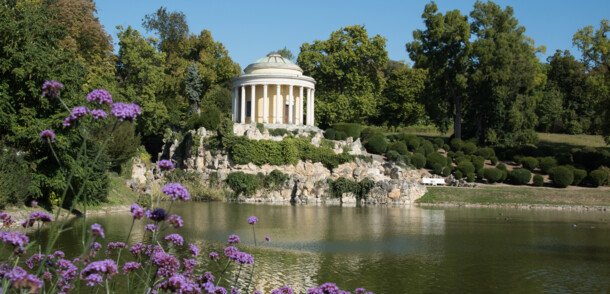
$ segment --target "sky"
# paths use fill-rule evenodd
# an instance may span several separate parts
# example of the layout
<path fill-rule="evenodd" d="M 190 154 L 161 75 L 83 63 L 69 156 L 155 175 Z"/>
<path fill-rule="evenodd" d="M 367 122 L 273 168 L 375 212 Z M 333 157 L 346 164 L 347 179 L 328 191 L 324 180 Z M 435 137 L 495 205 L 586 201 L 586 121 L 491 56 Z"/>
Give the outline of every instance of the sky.
<path fill-rule="evenodd" d="M 400 0 L 391 1 L 331 0 L 284 1 L 222 0 L 96 0 L 98 18 L 112 36 L 116 48 L 118 43 L 116 25 L 130 25 L 145 35 L 153 35 L 141 26 L 144 15 L 153 13 L 162 6 L 171 11 L 182 11 L 186 16 L 190 33 L 198 34 L 205 29 L 211 31 L 214 40 L 223 43 L 233 61 L 239 63 L 242 68 L 273 51 L 286 47 L 297 57 L 303 43 L 312 43 L 316 40 L 327 40 L 332 32 L 351 25 L 364 25 L 370 37 L 378 34 L 387 39 L 386 48 L 390 59 L 410 61 L 404 45 L 413 40 L 412 31 L 425 28 L 421 17 L 424 7 L 430 1 Z M 581 28 L 592 24 L 597 29 L 601 20 L 610 17 L 610 1 L 590 0 L 573 1 L 565 0 L 495 0 L 502 7 L 511 6 L 520 25 L 526 28 L 525 34 L 535 41 L 536 46 L 545 45 L 547 54 L 537 56 L 543 61 L 557 50 L 568 50 L 579 58 L 581 53 L 572 44 L 572 36 Z M 436 0 L 440 12 L 457 9 L 466 15 L 472 11 L 475 1 Z"/>

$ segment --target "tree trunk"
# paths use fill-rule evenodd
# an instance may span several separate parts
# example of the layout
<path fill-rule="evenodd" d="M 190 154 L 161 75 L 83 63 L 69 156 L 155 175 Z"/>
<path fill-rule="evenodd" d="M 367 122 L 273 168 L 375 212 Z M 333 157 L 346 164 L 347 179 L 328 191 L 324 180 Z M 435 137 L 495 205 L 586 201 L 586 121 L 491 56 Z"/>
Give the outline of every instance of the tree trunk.
<path fill-rule="evenodd" d="M 461 123 L 462 115 L 461 102 L 460 98 L 456 95 L 453 96 L 455 108 L 454 125 L 454 137 L 460 139 L 461 139 Z"/>

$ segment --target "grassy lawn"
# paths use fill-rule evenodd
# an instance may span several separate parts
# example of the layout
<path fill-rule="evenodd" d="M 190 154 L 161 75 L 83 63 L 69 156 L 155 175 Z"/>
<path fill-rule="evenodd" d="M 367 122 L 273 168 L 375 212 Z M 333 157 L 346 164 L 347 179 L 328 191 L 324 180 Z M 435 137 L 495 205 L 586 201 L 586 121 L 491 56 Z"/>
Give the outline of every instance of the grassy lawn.
<path fill-rule="evenodd" d="M 434 187 L 429 187 L 427 192 L 423 197 L 416 201 L 418 203 L 453 203 L 457 204 L 461 203 L 468 204 L 525 204 L 570 205 L 605 206 L 610 206 L 610 189 L 606 188 L 579 188 L 573 187 L 566 189 L 539 187 L 501 185 L 503 186 L 480 186 L 476 188 Z"/>
<path fill-rule="evenodd" d="M 136 202 L 138 198 L 138 194 L 126 186 L 125 185 L 125 179 L 119 176 L 115 173 L 110 173 L 109 176 L 110 180 L 109 187 L 109 191 L 108 195 L 107 202 L 96 205 L 91 205 L 88 209 L 94 210 L 99 209 L 104 207 L 108 207 L 130 205 Z"/>

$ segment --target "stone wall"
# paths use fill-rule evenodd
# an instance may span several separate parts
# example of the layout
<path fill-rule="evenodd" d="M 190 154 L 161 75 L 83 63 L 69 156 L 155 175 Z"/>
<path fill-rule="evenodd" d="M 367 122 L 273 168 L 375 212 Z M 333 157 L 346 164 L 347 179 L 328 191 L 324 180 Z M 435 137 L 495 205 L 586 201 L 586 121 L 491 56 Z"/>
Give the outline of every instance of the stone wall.
<path fill-rule="evenodd" d="M 382 157 L 369 155 L 362 147 L 360 140 L 335 141 L 335 153 L 343 153 L 343 146 L 349 146 L 350 154 L 368 156 L 374 158 L 370 162 L 357 158 L 354 162 L 344 163 L 331 171 L 321 164 L 308 161 L 300 161 L 295 165 L 272 166 L 267 164 L 260 166 L 252 164 L 233 164 L 228 155 L 205 149 L 203 143 L 205 138 L 215 134 L 210 134 L 203 128 L 196 131 L 191 131 L 183 136 L 166 136 L 164 150 L 159 158 L 169 158 L 179 167 L 191 172 L 201 173 L 203 179 L 207 179 L 211 173 L 216 173 L 219 180 L 224 180 L 229 173 L 240 171 L 251 174 L 261 173 L 265 175 L 276 169 L 290 176 L 287 182 L 271 190 L 259 189 L 255 195 L 248 196 L 240 195 L 237 200 L 248 202 L 279 202 L 312 203 L 335 203 L 341 200 L 329 197 L 329 186 L 326 180 L 330 178 L 334 180 L 343 177 L 357 182 L 367 178 L 375 182 L 375 187 L 368 193 L 366 203 L 373 204 L 387 203 L 402 204 L 409 204 L 426 194 L 426 187 L 419 183 L 423 173 L 418 170 L 401 168 L 393 163 L 384 161 Z M 134 165 L 131 185 L 150 186 L 152 182 L 158 179 L 156 167 L 147 167 L 138 161 Z M 252 139 L 269 139 L 279 141 L 283 138 L 270 136 L 266 129 L 263 134 L 253 125 L 245 125 L 235 124 L 234 131 L 236 135 L 244 135 Z M 315 132 L 311 142 L 319 147 L 322 137 L 322 132 L 316 128 L 309 127 L 305 129 L 299 129 L 297 136 L 311 136 L 311 132 Z M 343 203 L 356 203 L 356 197 L 347 192 L 342 198 Z M 193 149 L 193 143 L 199 146 Z"/>

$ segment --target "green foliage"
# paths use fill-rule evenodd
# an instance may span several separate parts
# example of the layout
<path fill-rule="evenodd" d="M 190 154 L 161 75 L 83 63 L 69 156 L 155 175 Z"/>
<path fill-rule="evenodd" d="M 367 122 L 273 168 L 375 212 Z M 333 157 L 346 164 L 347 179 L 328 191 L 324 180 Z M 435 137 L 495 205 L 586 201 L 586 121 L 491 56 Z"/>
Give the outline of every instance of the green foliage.
<path fill-rule="evenodd" d="M 467 182 L 471 183 L 475 181 L 476 177 L 475 173 L 468 173 L 467 176 Z"/>
<path fill-rule="evenodd" d="M 426 164 L 426 158 L 423 154 L 419 153 L 414 153 L 412 157 L 411 158 L 411 162 L 415 167 L 419 169 L 423 168 Z"/>
<path fill-rule="evenodd" d="M 524 185 L 529 183 L 531 179 L 532 175 L 530 170 L 520 168 L 518 169 L 514 169 L 514 170 L 510 172 L 510 180 L 512 184 L 517 185 Z"/>
<path fill-rule="evenodd" d="M 572 183 L 574 179 L 574 174 L 572 169 L 565 166 L 557 166 L 559 167 L 552 168 L 549 172 L 550 177 L 552 181 L 555 186 L 560 188 L 564 188 L 572 184 Z"/>
<path fill-rule="evenodd" d="M 199 114 L 199 111 L 201 107 L 201 99 L 203 88 L 203 84 L 202 79 L 198 72 L 198 69 L 195 62 L 191 62 L 187 69 L 187 73 L 184 79 L 185 89 L 186 95 L 191 106 L 191 114 L 195 113 Z"/>
<path fill-rule="evenodd" d="M 145 15 L 142 25 L 148 31 L 153 31 L 157 33 L 160 40 L 159 45 L 159 49 L 164 52 L 168 52 L 176 51 L 181 42 L 188 36 L 188 27 L 185 14 L 182 12 L 168 12 L 165 7 L 161 7 L 153 14 L 149 14 Z"/>
<path fill-rule="evenodd" d="M 444 177 L 448 177 L 453 171 L 453 167 L 450 165 L 448 165 L 444 167 L 441 174 Z"/>
<path fill-rule="evenodd" d="M 477 150 L 477 146 L 475 144 L 471 142 L 468 142 L 464 144 L 463 143 L 462 150 L 465 154 L 470 155 L 474 154 Z"/>
<path fill-rule="evenodd" d="M 602 186 L 606 183 L 607 179 L 607 174 L 604 170 L 598 169 L 591 171 L 589 174 L 591 184 L 593 187 L 597 187 Z"/>
<path fill-rule="evenodd" d="M 472 159 L 472 162 L 475 168 L 475 170 L 479 170 L 483 168 L 484 167 L 484 163 L 485 161 L 483 157 L 477 156 Z"/>
<path fill-rule="evenodd" d="M 495 157 L 495 152 L 493 148 L 487 147 L 482 147 L 477 149 L 476 154 L 484 158 L 485 159 L 490 159 L 493 157 Z"/>
<path fill-rule="evenodd" d="M 288 133 L 288 131 L 284 128 L 276 128 L 274 129 L 269 129 L 268 131 L 271 136 L 278 136 L 282 137 Z"/>
<path fill-rule="evenodd" d="M 521 158 L 520 162 L 524 168 L 528 169 L 528 170 L 532 171 L 539 166 L 539 162 L 536 158 L 527 156 L 529 157 L 525 157 Z"/>
<path fill-rule="evenodd" d="M 434 144 L 436 149 L 442 148 L 444 144 L 445 144 L 443 139 L 439 138 L 435 138 L 433 141 L 433 145 Z"/>
<path fill-rule="evenodd" d="M 552 157 L 548 156 L 540 159 L 539 164 L 541 170 L 543 174 L 548 174 L 551 169 L 557 166 L 558 163 L 556 159 Z"/>
<path fill-rule="evenodd" d="M 368 152 L 376 154 L 382 154 L 386 151 L 388 146 L 388 142 L 385 136 L 381 133 L 375 133 L 365 144 L 365 148 L 366 148 Z"/>
<path fill-rule="evenodd" d="M 227 177 L 226 182 L 229 187 L 235 192 L 234 197 L 236 197 L 243 193 L 245 195 L 251 195 L 255 194 L 258 187 L 258 184 L 256 176 L 252 174 L 247 174 L 240 171 L 231 173 Z"/>
<path fill-rule="evenodd" d="M 221 120 L 221 114 L 220 110 L 215 106 L 213 105 L 205 108 L 204 109 L 201 114 L 194 114 L 190 117 L 186 123 L 186 128 L 189 130 L 196 130 L 203 127 L 208 131 L 214 131 L 218 130 Z"/>
<path fill-rule="evenodd" d="M 407 155 L 408 151 L 407 147 L 404 142 L 400 141 L 398 141 L 393 143 L 388 147 L 389 152 L 390 151 L 394 151 L 401 155 Z"/>
<path fill-rule="evenodd" d="M 368 128 L 364 128 L 361 132 L 360 138 L 362 142 L 365 142 L 376 133 L 378 132 L 375 128 L 367 127 Z"/>
<path fill-rule="evenodd" d="M 135 134 L 135 124 L 121 123 L 112 133 L 111 137 L 106 146 L 104 152 L 108 157 L 111 169 L 112 169 L 120 173 L 122 165 L 136 155 L 137 152 L 140 145 L 140 136 Z M 113 127 L 113 123 L 107 123 L 100 126 L 94 133 L 96 142 L 101 145 L 106 138 L 110 135 Z"/>
<path fill-rule="evenodd" d="M 282 185 L 288 180 L 289 176 L 285 174 L 278 170 L 274 170 L 268 174 L 264 179 L 263 181 L 264 187 L 269 188 L 271 188 Z"/>
<path fill-rule="evenodd" d="M 463 178 L 463 173 L 459 170 L 455 170 L 454 173 L 455 178 L 458 179 L 458 180 Z"/>
<path fill-rule="evenodd" d="M 375 184 L 371 179 L 366 178 L 361 181 L 357 183 L 343 177 L 341 177 L 336 180 L 329 179 L 329 189 L 332 197 L 338 198 L 342 199 L 343 193 L 353 193 L 356 197 L 358 202 L 362 200 L 362 199 L 366 199 L 368 194 Z"/>
<path fill-rule="evenodd" d="M 435 152 L 436 152 L 434 148 L 432 143 L 430 141 L 423 139 L 421 141 L 422 143 L 418 150 L 419 150 L 426 156 Z"/>
<path fill-rule="evenodd" d="M 30 196 L 29 187 L 32 175 L 31 174 L 28 167 L 28 163 L 24 160 L 23 155 L 18 155 L 15 150 L 8 149 L 4 146 L 0 144 L 0 208 L 4 208 L 8 205 L 23 205 Z"/>
<path fill-rule="evenodd" d="M 498 162 L 498 157 L 494 156 L 493 155 L 490 159 L 491 166 L 492 165 L 496 165 Z"/>
<path fill-rule="evenodd" d="M 446 164 L 446 158 L 442 155 L 440 153 L 434 152 L 435 153 L 430 153 L 426 158 L 426 166 L 429 168 L 433 169 L 437 166 L 439 166 L 441 170 Z"/>
<path fill-rule="evenodd" d="M 421 143 L 421 141 L 420 139 L 416 137 L 411 137 L 413 138 L 409 138 L 405 141 L 407 145 L 409 150 L 413 152 L 418 149 Z"/>
<path fill-rule="evenodd" d="M 543 186 L 544 182 L 544 180 L 542 176 L 538 174 L 535 174 L 533 178 L 533 185 L 536 186 L 540 187 Z"/>
<path fill-rule="evenodd" d="M 457 169 L 461 171 L 464 174 L 474 173 L 475 172 L 475 168 L 473 164 L 470 161 L 464 160 L 460 162 L 459 162 L 457 166 Z"/>
<path fill-rule="evenodd" d="M 332 125 L 332 129 L 334 129 L 337 133 L 342 132 L 344 132 L 347 136 L 346 138 L 340 139 L 343 140 L 347 138 L 347 137 L 351 137 L 355 139 L 360 137 L 361 133 L 362 127 L 360 124 L 356 123 L 336 123 Z"/>
<path fill-rule="evenodd" d="M 581 184 L 583 180 L 587 177 L 587 171 L 582 169 L 575 169 L 573 170 L 574 178 L 572 184 L 576 186 Z"/>
<path fill-rule="evenodd" d="M 320 143 L 321 147 L 325 147 L 327 148 L 334 149 L 335 147 L 335 143 L 332 141 L 328 139 L 322 138 L 321 142 Z"/>
<path fill-rule="evenodd" d="M 379 121 L 387 122 L 388 125 L 394 126 L 415 124 L 425 116 L 425 108 L 420 99 L 424 91 L 428 74 L 427 70 L 421 69 L 415 69 L 404 67 L 394 71 L 389 76 L 387 82 L 387 86 L 384 90 L 381 103 L 382 111 L 383 115 L 380 115 Z"/>
<path fill-rule="evenodd" d="M 317 81 L 316 90 L 316 122 L 322 126 L 328 126 L 340 122 L 353 122 L 358 123 L 367 122 L 379 115 L 379 101 L 385 82 L 381 74 L 382 70 L 387 65 L 388 57 L 385 48 L 385 39 L 378 35 L 370 38 L 364 26 L 358 25 L 354 26 L 348 26 L 337 31 L 332 32 L 329 39 L 324 41 L 315 41 L 311 44 L 306 43 L 302 44 L 298 58 L 298 65 L 304 70 L 303 74 L 312 77 Z"/>
<path fill-rule="evenodd" d="M 462 151 L 462 149 L 465 143 L 462 140 L 458 138 L 452 138 L 450 141 L 451 150 L 455 152 L 460 151 Z"/>
<path fill-rule="evenodd" d="M 256 127 L 262 135 L 263 132 L 264 134 L 264 124 L 260 123 L 256 123 Z"/>

